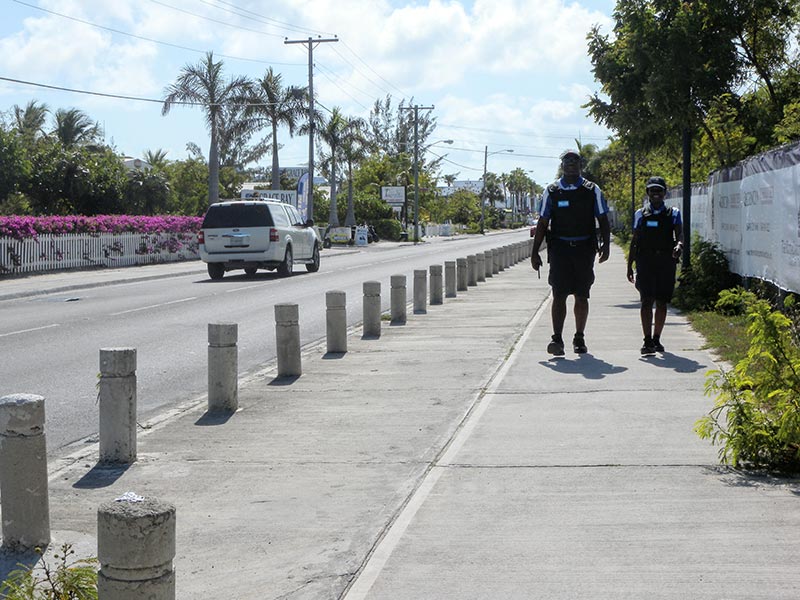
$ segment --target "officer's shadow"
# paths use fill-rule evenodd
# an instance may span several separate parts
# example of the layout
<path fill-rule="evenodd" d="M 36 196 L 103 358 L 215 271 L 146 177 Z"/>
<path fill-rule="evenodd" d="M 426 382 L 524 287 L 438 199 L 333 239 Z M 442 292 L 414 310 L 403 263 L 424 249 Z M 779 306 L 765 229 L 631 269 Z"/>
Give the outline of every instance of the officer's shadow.
<path fill-rule="evenodd" d="M 642 356 L 640 360 L 662 368 L 671 369 L 679 373 L 693 373 L 703 369 L 707 370 L 714 367 L 702 364 L 692 359 L 681 356 L 668 352 L 649 356 Z"/>
<path fill-rule="evenodd" d="M 541 365 L 554 371 L 568 375 L 580 375 L 587 379 L 597 380 L 605 378 L 606 376 L 618 374 L 626 371 L 628 367 L 616 366 L 593 356 L 590 352 L 579 356 L 574 360 L 559 357 L 544 361 L 540 361 Z"/>

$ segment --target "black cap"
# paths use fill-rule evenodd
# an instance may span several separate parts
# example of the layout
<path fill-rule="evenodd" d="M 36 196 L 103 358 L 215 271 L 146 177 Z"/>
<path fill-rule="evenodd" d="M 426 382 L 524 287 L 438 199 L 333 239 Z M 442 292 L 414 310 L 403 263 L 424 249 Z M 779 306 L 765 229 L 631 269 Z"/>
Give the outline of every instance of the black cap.
<path fill-rule="evenodd" d="M 667 187 L 666 182 L 663 177 L 653 176 L 648 179 L 646 185 L 646 189 L 653 187 L 659 187 L 666 191 Z"/>
<path fill-rule="evenodd" d="M 566 149 L 561 153 L 559 158 L 562 160 L 568 155 L 572 155 L 578 158 L 578 159 L 582 159 L 580 153 L 576 150 L 570 149 Z"/>

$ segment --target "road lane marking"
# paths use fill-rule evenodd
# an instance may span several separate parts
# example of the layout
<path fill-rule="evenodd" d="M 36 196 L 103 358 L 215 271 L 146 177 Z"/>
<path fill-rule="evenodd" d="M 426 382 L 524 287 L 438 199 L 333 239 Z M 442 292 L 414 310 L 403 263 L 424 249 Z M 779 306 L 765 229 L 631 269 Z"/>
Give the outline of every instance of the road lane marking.
<path fill-rule="evenodd" d="M 226 291 L 225 293 L 231 293 L 235 292 L 263 287 L 264 284 L 253 284 L 255 285 L 251 285 L 232 289 Z"/>
<path fill-rule="evenodd" d="M 59 324 L 52 324 L 48 325 L 39 327 L 16 331 L 3 334 L 0 334 L 0 337 L 4 337 L 14 335 L 25 333 L 42 330 L 61 326 Z"/>
<path fill-rule="evenodd" d="M 186 298 L 163 303 L 141 307 L 137 308 L 110 314 L 110 316 L 117 316 L 150 309 L 162 307 L 185 302 L 191 301 L 197 299 L 197 297 L 189 297 L 191 298 Z"/>

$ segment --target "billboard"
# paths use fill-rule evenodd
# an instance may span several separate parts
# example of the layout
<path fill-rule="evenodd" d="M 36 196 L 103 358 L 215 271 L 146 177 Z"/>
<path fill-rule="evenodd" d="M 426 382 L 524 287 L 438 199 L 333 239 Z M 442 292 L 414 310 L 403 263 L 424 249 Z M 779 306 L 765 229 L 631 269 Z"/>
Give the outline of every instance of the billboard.
<path fill-rule="evenodd" d="M 293 190 L 261 190 L 243 189 L 241 192 L 241 199 L 272 199 L 295 206 L 297 206 L 297 192 Z"/>

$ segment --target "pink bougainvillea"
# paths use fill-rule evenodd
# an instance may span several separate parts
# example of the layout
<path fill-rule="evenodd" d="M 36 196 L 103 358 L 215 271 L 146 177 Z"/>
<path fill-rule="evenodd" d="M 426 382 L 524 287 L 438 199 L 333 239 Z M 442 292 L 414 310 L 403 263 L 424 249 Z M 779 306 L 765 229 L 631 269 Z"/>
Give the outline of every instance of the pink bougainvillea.
<path fill-rule="evenodd" d="M 199 231 L 203 217 L 194 217 L 167 215 L 157 216 L 101 215 L 91 217 L 75 215 L 76 216 L 46 216 L 42 217 L 24 216 L 0 216 L 0 237 L 7 237 L 22 241 L 26 239 L 37 239 L 39 234 L 76 234 L 125 233 L 129 232 L 146 234 L 165 233 L 195 233 Z"/>

